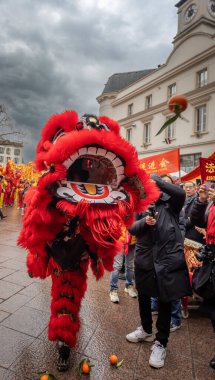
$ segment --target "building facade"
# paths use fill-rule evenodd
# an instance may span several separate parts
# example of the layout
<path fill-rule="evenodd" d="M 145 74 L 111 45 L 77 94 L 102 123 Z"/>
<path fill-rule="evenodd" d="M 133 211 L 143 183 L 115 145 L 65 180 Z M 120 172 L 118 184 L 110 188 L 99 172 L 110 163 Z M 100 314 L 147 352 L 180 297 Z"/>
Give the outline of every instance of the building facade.
<path fill-rule="evenodd" d="M 12 142 L 8 140 L 0 140 L 0 164 L 4 166 L 6 165 L 6 164 L 9 160 L 13 160 L 15 164 L 21 164 L 23 161 L 23 143 L 19 142 Z"/>
<path fill-rule="evenodd" d="M 207 157 L 215 151 L 215 0 L 181 0 L 176 5 L 178 12 L 178 31 L 173 42 L 173 49 L 165 64 L 159 66 L 153 70 L 144 70 L 136 72 L 115 74 L 109 78 L 103 92 L 97 99 L 100 106 L 99 113 L 116 119 L 122 127 L 121 134 L 135 146 L 141 159 L 142 158 L 180 147 L 181 163 L 181 169 L 188 172 L 198 165 L 200 156 Z M 173 123 L 161 134 L 157 136 L 155 135 L 166 120 L 172 116 L 167 105 L 168 99 L 174 95 L 185 95 L 188 101 L 188 108 L 183 114 L 187 121 L 179 119 Z"/>

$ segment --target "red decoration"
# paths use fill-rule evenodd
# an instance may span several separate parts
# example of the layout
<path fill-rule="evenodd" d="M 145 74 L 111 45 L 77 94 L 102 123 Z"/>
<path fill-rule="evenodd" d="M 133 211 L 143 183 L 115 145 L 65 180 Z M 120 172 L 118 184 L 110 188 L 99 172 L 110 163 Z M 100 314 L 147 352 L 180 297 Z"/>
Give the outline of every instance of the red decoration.
<path fill-rule="evenodd" d="M 156 135 L 156 136 L 163 132 L 167 127 L 179 118 L 183 119 L 183 120 L 187 121 L 183 116 L 182 118 L 181 113 L 186 110 L 187 106 L 187 99 L 183 96 L 178 95 L 171 97 L 168 102 L 168 109 L 175 113 L 175 115 L 167 120 L 160 129 Z"/>
<path fill-rule="evenodd" d="M 199 159 L 200 163 L 200 169 L 202 181 L 204 183 L 205 181 L 214 182 L 215 182 L 215 160 L 214 160 L 207 158 L 201 158 Z"/>
<path fill-rule="evenodd" d="M 172 97 L 171 97 L 168 102 L 168 108 L 173 112 L 177 114 L 178 113 L 180 113 L 186 110 L 187 108 L 188 103 L 186 98 L 183 96 L 177 95 Z"/>

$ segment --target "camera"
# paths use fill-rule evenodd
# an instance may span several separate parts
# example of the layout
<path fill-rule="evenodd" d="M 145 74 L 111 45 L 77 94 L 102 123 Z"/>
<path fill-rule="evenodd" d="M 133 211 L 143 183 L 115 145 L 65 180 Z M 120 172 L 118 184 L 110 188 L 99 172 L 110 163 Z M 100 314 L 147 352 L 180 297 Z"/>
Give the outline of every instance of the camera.
<path fill-rule="evenodd" d="M 213 261 L 215 258 L 215 248 L 214 246 L 206 245 L 201 247 L 200 247 L 198 252 L 196 253 L 196 257 L 198 261 L 202 262 L 203 261 Z"/>
<path fill-rule="evenodd" d="M 148 216 L 153 217 L 151 218 L 155 218 L 156 210 L 155 204 L 154 203 L 150 205 L 149 206 L 146 212 Z"/>

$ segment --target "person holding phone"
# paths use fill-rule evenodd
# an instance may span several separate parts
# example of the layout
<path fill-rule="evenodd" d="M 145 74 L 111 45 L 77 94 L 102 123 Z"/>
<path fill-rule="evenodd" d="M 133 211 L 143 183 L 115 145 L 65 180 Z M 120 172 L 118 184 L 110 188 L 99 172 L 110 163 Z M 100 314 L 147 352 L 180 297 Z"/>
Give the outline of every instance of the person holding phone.
<path fill-rule="evenodd" d="M 208 189 L 206 184 L 202 184 L 199 190 L 199 196 L 195 201 L 192 209 L 191 218 L 191 222 L 198 226 L 202 228 L 206 228 L 206 244 L 209 249 L 214 253 L 214 259 L 215 257 L 215 188 L 211 186 Z M 204 313 L 210 318 L 215 332 L 215 298 L 210 301 L 205 300 L 201 308 Z M 210 362 L 210 366 L 215 370 L 215 356 Z"/>
<path fill-rule="evenodd" d="M 191 181 L 188 181 L 184 183 L 184 190 L 186 194 L 186 199 L 183 208 L 184 213 L 185 217 L 185 225 L 186 229 L 185 234 L 185 238 L 191 240 L 195 241 L 199 243 L 204 244 L 204 242 L 203 235 L 197 230 L 196 230 L 195 226 L 191 221 L 190 217 L 193 205 L 198 196 L 197 189 L 195 183 Z"/>
<path fill-rule="evenodd" d="M 170 331 L 171 313 L 171 308 L 172 302 L 184 296 L 192 295 L 192 293 L 189 281 L 189 276 L 184 255 L 183 243 L 183 239 L 179 224 L 179 215 L 184 203 L 185 197 L 185 193 L 179 186 L 165 182 L 158 175 L 153 175 L 152 178 L 161 191 L 161 197 L 149 208 L 149 212 L 142 214 L 142 218 L 136 221 L 129 229 L 130 233 L 137 236 L 135 262 L 135 280 L 138 297 L 141 325 L 137 329 L 126 336 L 127 341 L 134 343 L 141 341 L 153 341 L 152 328 L 151 297 L 158 297 L 158 316 L 156 325 L 157 331 L 155 339 L 150 356 L 149 363 L 153 368 L 160 368 L 164 366 L 166 352 L 166 348 Z"/>

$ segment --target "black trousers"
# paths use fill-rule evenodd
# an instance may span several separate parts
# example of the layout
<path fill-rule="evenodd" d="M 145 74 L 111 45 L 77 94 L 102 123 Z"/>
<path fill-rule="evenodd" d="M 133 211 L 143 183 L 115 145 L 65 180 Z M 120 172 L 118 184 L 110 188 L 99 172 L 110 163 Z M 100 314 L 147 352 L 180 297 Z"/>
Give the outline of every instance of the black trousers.
<path fill-rule="evenodd" d="M 165 303 L 161 302 L 158 296 L 158 316 L 156 324 L 157 330 L 156 336 L 156 340 L 160 342 L 165 348 L 167 346 L 170 331 L 171 313 L 171 302 Z M 141 292 L 138 292 L 139 309 L 141 321 L 142 326 L 145 331 L 150 334 L 152 333 L 152 325 L 153 323 L 151 311 L 151 297 L 147 296 Z"/>

